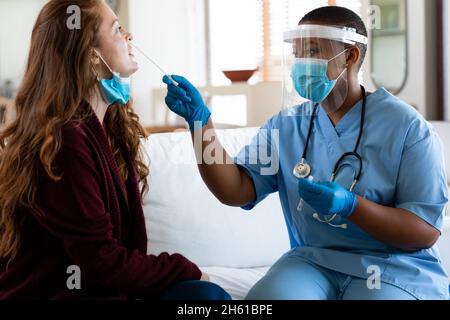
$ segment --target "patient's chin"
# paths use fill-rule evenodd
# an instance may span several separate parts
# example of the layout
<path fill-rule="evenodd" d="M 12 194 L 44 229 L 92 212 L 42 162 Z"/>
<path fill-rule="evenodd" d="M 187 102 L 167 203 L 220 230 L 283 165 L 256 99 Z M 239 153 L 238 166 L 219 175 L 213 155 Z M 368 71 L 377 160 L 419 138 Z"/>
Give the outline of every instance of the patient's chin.
<path fill-rule="evenodd" d="M 139 66 L 137 62 L 133 61 L 132 62 L 131 61 L 127 67 L 128 68 L 124 68 L 124 71 L 119 74 L 123 77 L 129 77 L 135 73 L 139 70 Z"/>
<path fill-rule="evenodd" d="M 139 66 L 137 62 L 133 62 L 133 66 L 131 71 L 131 75 L 132 74 L 136 73 L 139 69 Z"/>

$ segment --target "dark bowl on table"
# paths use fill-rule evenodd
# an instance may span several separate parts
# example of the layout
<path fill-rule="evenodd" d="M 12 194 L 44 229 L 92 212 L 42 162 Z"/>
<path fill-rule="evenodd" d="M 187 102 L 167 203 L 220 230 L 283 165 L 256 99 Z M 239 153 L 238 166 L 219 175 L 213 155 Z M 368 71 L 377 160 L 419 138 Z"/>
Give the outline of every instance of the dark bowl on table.
<path fill-rule="evenodd" d="M 225 76 L 232 82 L 247 82 L 253 75 L 258 69 L 251 69 L 247 70 L 224 70 L 222 71 Z"/>

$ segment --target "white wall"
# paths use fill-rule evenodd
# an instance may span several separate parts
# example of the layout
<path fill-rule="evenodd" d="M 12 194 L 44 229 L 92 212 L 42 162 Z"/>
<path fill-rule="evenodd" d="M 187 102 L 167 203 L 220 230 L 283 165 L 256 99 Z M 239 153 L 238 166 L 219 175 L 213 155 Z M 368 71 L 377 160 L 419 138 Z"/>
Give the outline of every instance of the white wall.
<path fill-rule="evenodd" d="M 196 85 L 203 85 L 205 81 L 205 71 L 204 26 L 203 0 L 129 0 L 129 26 L 134 38 L 134 43 L 161 65 L 166 72 L 184 75 Z M 133 76 L 133 95 L 135 103 L 135 108 L 141 117 L 142 122 L 146 125 L 158 125 L 152 119 L 151 92 L 152 88 L 163 86 L 161 79 L 163 75 L 153 66 L 136 53 L 141 69 Z"/>
<path fill-rule="evenodd" d="M 119 18 L 123 26 L 130 29 L 134 36 L 134 41 L 138 45 L 170 73 L 175 73 L 184 75 L 198 85 L 204 85 L 205 77 L 205 66 L 204 31 L 203 26 L 204 22 L 203 1 L 197 0 L 120 0 Z M 0 84 L 6 79 L 12 79 L 18 84 L 22 77 L 28 54 L 32 28 L 39 12 L 48 0 L 0 0 Z M 161 80 L 162 76 L 157 69 L 150 65 L 137 54 L 141 69 L 133 78 L 133 95 L 136 109 L 145 125 L 155 124 L 151 120 L 151 88 L 162 86 Z"/>
<path fill-rule="evenodd" d="M 205 58 L 203 20 L 203 0 L 122 0 L 121 19 L 134 35 L 134 41 L 169 72 L 185 75 L 197 85 L 205 85 Z M 398 95 L 406 101 L 418 107 L 422 114 L 432 116 L 427 110 L 431 110 L 433 105 L 432 62 L 429 55 L 433 54 L 425 29 L 426 22 L 432 19 L 425 0 L 407 0 L 408 12 L 408 53 L 409 59 L 407 84 Z M 0 83 L 7 78 L 20 79 L 26 62 L 32 27 L 39 11 L 47 0 L 0 0 Z M 151 92 L 152 88 L 161 86 L 161 75 L 157 69 L 138 56 L 141 68 L 133 79 L 133 93 L 136 109 L 145 125 L 152 125 Z M 371 91 L 375 89 L 370 77 L 370 49 L 365 64 L 364 82 Z M 446 7 L 450 17 L 450 6 Z M 366 7 L 369 0 L 364 0 Z M 448 36 L 450 43 L 450 32 Z"/>
<path fill-rule="evenodd" d="M 29 46 L 31 38 L 31 32 L 38 14 L 43 5 L 46 3 L 46 0 L 0 0 L 0 84 L 6 79 L 12 79 L 17 82 L 22 76 L 28 55 Z"/>
<path fill-rule="evenodd" d="M 40 11 L 48 0 L 0 0 L 0 84 L 6 79 L 13 79 L 17 81 L 22 77 L 25 65 L 27 60 L 32 29 Z M 127 0 L 121 0 L 121 2 L 119 18 L 126 28 L 128 24 L 128 15 Z"/>

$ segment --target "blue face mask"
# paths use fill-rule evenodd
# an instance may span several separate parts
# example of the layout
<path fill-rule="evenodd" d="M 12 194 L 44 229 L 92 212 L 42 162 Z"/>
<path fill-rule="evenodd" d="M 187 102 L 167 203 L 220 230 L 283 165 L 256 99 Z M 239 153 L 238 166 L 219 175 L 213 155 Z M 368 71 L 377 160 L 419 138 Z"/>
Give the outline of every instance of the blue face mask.
<path fill-rule="evenodd" d="M 114 76 L 110 79 L 99 79 L 100 87 L 101 91 L 106 102 L 110 105 L 118 103 L 123 105 L 127 104 L 130 98 L 131 87 L 130 85 L 131 81 L 129 77 L 120 77 L 119 73 L 111 71 L 112 70 L 100 54 L 96 53 Z"/>
<path fill-rule="evenodd" d="M 104 79 L 100 80 L 100 87 L 104 97 L 109 106 L 116 103 L 124 105 L 128 103 L 130 96 L 131 89 L 130 84 L 130 78 L 123 78 L 118 75 L 118 73 L 113 73 L 113 79 Z"/>
<path fill-rule="evenodd" d="M 329 80 L 327 74 L 328 63 L 346 51 L 344 51 L 330 60 L 307 58 L 297 58 L 292 68 L 291 75 L 294 86 L 299 95 L 304 98 L 316 103 L 321 103 L 328 97 L 336 84 L 337 80 L 341 77 L 345 70 L 342 72 L 336 80 Z"/>

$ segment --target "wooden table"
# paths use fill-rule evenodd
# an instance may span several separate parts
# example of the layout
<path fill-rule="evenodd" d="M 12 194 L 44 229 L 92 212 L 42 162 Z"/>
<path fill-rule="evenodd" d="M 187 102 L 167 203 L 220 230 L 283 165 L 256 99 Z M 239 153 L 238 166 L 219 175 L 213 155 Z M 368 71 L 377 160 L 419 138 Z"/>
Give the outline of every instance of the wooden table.
<path fill-rule="evenodd" d="M 187 128 L 184 126 L 173 126 L 167 125 L 169 126 L 155 126 L 147 127 L 145 128 L 148 134 L 165 133 L 179 131 L 187 131 Z"/>

